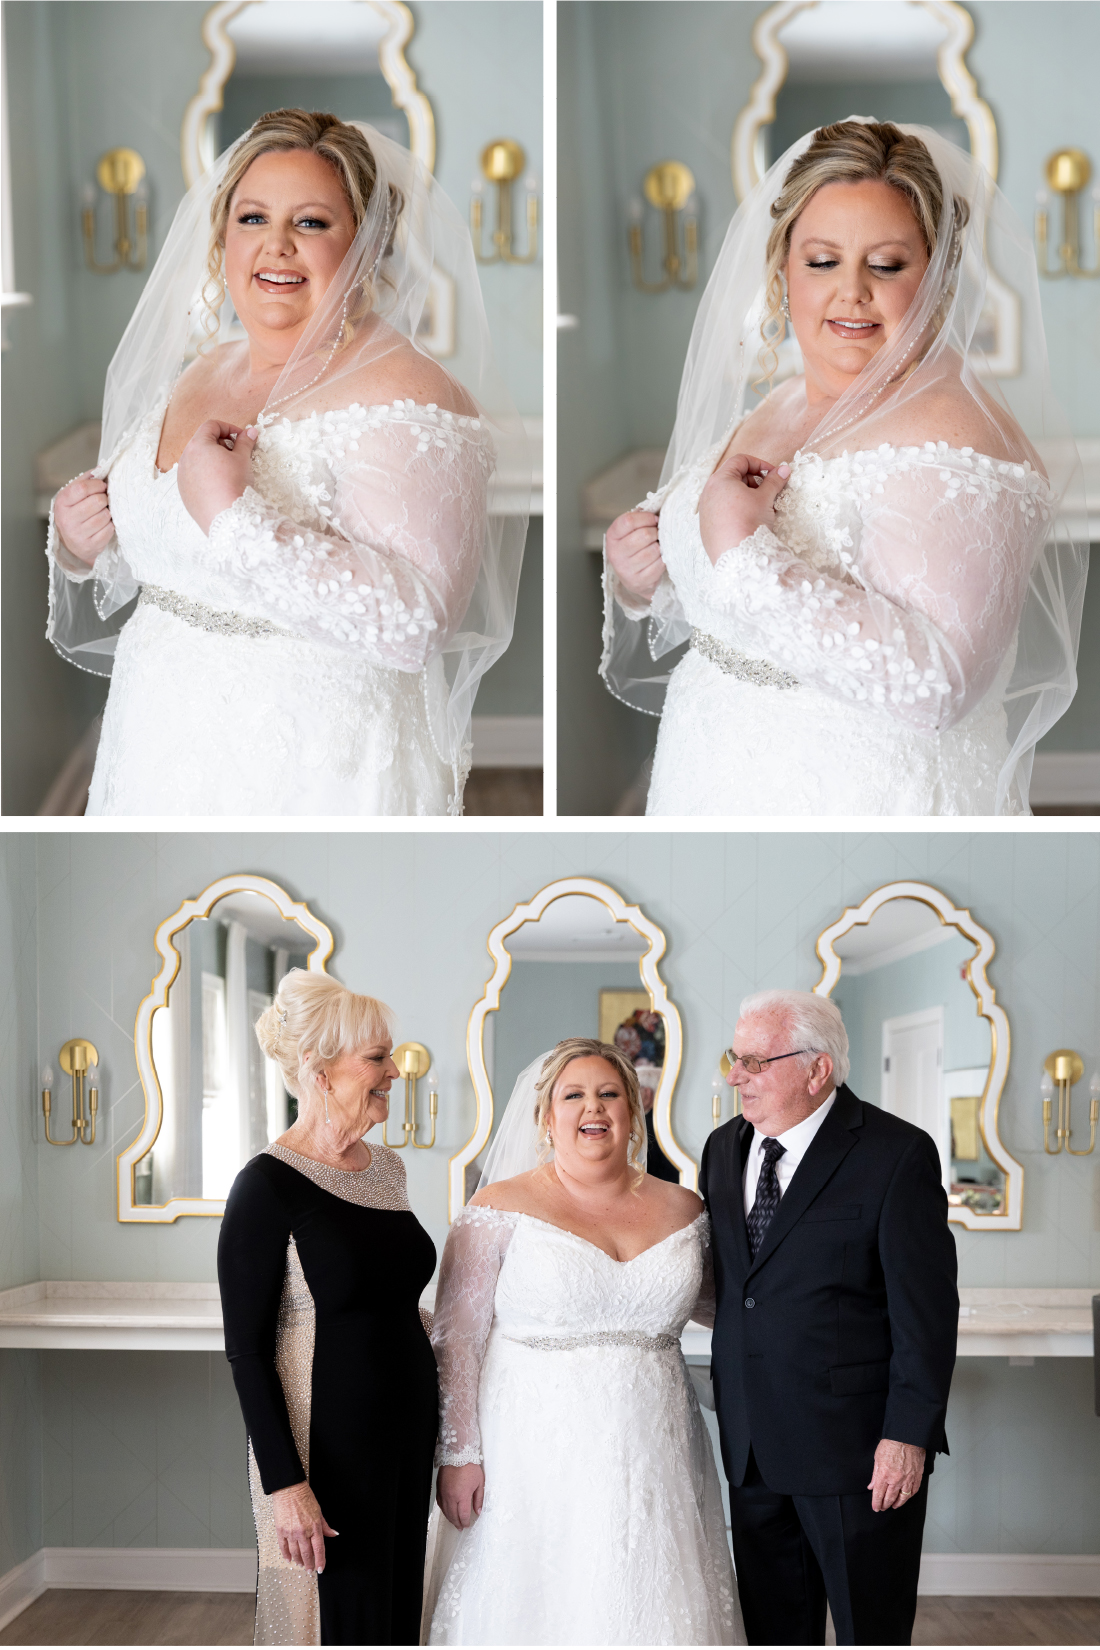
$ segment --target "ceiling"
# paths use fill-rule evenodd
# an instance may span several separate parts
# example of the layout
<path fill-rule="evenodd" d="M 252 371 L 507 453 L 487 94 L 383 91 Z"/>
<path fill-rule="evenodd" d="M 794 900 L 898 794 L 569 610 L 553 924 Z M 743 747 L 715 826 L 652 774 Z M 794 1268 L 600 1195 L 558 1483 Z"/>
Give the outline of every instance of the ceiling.
<path fill-rule="evenodd" d="M 313 0 L 306 6 L 298 0 L 264 0 L 247 6 L 227 22 L 226 28 L 236 47 L 237 57 L 234 74 L 251 75 L 286 73 L 379 74 L 378 47 L 388 28 L 385 19 L 363 0 Z"/>
<path fill-rule="evenodd" d="M 565 895 L 553 901 L 538 922 L 527 922 L 504 942 L 513 959 L 528 958 L 541 961 L 565 961 L 578 960 L 600 962 L 637 960 L 648 950 L 649 942 L 626 922 L 616 923 L 602 902 L 583 895 Z"/>
<path fill-rule="evenodd" d="M 789 59 L 789 82 L 890 81 L 938 80 L 937 49 L 945 37 L 944 28 L 925 7 L 902 0 L 826 0 L 798 12 L 777 33 Z"/>

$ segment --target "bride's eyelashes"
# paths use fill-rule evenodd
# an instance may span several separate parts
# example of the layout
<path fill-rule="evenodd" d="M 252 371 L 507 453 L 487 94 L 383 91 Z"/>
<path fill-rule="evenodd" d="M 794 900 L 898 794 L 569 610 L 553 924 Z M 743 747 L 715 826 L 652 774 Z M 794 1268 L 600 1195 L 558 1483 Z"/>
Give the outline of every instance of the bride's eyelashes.
<path fill-rule="evenodd" d="M 877 275 L 893 275 L 904 271 L 907 265 L 903 263 L 892 265 L 867 265 L 870 272 Z M 808 269 L 823 270 L 837 268 L 838 260 L 807 262 L 804 266 Z"/>
<path fill-rule="evenodd" d="M 295 227 L 302 228 L 314 228 L 322 230 L 330 229 L 331 224 L 321 219 L 309 217 L 296 221 Z M 266 223 L 266 219 L 261 213 L 249 212 L 238 217 L 236 221 L 240 224 L 247 225 Z"/>

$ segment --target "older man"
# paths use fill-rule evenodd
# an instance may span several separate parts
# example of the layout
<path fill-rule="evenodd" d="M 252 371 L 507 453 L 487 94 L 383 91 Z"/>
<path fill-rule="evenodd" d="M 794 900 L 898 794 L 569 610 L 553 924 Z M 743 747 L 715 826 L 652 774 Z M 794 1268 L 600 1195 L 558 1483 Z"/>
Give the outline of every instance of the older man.
<path fill-rule="evenodd" d="M 717 1288 L 712 1369 L 724 1464 L 730 1487 L 733 1546 L 749 1644 L 824 1644 L 828 1599 L 839 1644 L 909 1644 L 914 1620 L 928 1476 L 936 1453 L 947 1449 L 944 1421 L 957 1340 L 956 1257 L 936 1146 L 925 1132 L 859 1099 L 847 1088 L 848 1041 L 839 1011 L 828 999 L 807 993 L 771 990 L 745 998 L 735 1031 L 728 1082 L 741 1088 L 743 1115 L 712 1133 L 703 1154 L 701 1184 L 712 1222 Z"/>

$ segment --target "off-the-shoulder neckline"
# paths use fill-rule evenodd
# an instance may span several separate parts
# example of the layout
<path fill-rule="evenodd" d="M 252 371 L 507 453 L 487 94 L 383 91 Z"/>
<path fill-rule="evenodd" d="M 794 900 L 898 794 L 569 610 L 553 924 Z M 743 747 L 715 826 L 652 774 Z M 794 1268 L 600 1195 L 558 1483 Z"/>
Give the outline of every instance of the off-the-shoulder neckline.
<path fill-rule="evenodd" d="M 596 1244 L 569 1229 L 523 1211 L 498 1209 L 490 1205 L 469 1205 L 466 1207 L 479 1213 L 490 1213 L 500 1216 L 512 1216 L 516 1221 L 525 1220 L 575 1239 L 579 1243 L 601 1255 L 616 1266 L 627 1266 L 660 1248 L 682 1234 L 690 1231 L 707 1218 L 706 1209 L 702 1210 L 690 1223 L 677 1229 L 656 1243 L 649 1246 L 627 1260 L 620 1262 Z"/>

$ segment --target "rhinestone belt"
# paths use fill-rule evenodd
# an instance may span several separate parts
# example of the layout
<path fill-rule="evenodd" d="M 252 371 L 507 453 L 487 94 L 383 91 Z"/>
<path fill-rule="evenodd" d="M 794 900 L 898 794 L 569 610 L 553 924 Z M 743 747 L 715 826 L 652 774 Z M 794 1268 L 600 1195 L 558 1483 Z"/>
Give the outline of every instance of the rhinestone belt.
<path fill-rule="evenodd" d="M 539 1336 L 527 1338 L 504 1336 L 506 1340 L 538 1350 L 574 1350 L 591 1347 L 621 1346 L 645 1350 L 664 1351 L 678 1349 L 680 1345 L 679 1337 L 672 1334 L 649 1336 L 637 1331 L 607 1331 L 575 1336 Z"/>
<path fill-rule="evenodd" d="M 799 679 L 766 661 L 749 658 L 734 648 L 693 627 L 690 647 L 726 673 L 738 679 L 758 685 L 787 689 L 800 687 Z"/>
<path fill-rule="evenodd" d="M 264 619 L 219 610 L 161 587 L 145 584 L 140 589 L 138 605 L 152 605 L 175 616 L 193 626 L 215 634 L 263 638 L 292 635 L 292 633 Z"/>

